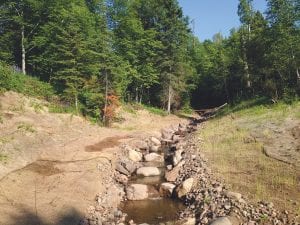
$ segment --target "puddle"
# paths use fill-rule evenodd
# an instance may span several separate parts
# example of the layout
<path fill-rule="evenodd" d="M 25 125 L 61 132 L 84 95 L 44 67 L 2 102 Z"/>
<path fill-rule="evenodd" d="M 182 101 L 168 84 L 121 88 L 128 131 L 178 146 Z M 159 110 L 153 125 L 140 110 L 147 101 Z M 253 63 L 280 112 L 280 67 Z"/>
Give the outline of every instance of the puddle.
<path fill-rule="evenodd" d="M 108 137 L 104 139 L 98 143 L 97 143 L 93 145 L 87 146 L 85 149 L 86 152 L 99 152 L 103 150 L 108 148 L 112 148 L 117 146 L 121 143 L 120 140 L 130 138 L 129 136 L 114 136 L 112 137 Z"/>
<path fill-rule="evenodd" d="M 127 219 L 128 221 L 132 219 L 136 224 L 145 223 L 155 225 L 162 223 L 171 222 L 175 222 L 178 218 L 178 212 L 182 210 L 186 207 L 181 202 L 173 199 L 165 198 L 161 198 L 159 199 L 153 200 L 131 201 L 127 201 L 121 204 L 120 208 L 124 213 L 128 214 Z"/>

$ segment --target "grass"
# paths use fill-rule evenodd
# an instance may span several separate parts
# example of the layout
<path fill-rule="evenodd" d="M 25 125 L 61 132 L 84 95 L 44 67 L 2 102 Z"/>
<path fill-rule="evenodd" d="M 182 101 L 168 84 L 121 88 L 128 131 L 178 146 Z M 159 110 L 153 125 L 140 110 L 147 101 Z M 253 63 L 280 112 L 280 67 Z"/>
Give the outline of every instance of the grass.
<path fill-rule="evenodd" d="M 253 129 L 263 129 L 265 124 L 271 122 L 280 125 L 288 117 L 299 118 L 300 105 L 298 101 L 289 105 L 284 103 L 280 103 L 273 105 L 252 105 L 251 107 L 237 106 L 238 110 L 231 109 L 227 108 L 223 113 L 216 118 L 205 123 L 204 128 L 199 131 L 199 135 L 204 141 L 201 148 L 209 160 L 212 169 L 216 171 L 218 176 L 226 181 L 232 189 L 247 196 L 255 201 L 264 200 L 274 202 L 280 209 L 287 209 L 300 214 L 299 206 L 297 209 L 290 200 L 300 199 L 300 189 L 299 184 L 300 172 L 298 168 L 273 159 L 266 156 L 262 150 L 263 144 L 255 140 L 252 136 Z M 272 136 L 268 130 L 262 130 L 263 136 L 268 137 Z"/>
<path fill-rule="evenodd" d="M 6 163 L 8 159 L 8 156 L 6 154 L 0 153 L 0 163 Z"/>
<path fill-rule="evenodd" d="M 37 131 L 35 130 L 32 124 L 29 124 L 24 122 L 20 122 L 17 127 L 17 129 L 21 131 L 33 133 Z"/>

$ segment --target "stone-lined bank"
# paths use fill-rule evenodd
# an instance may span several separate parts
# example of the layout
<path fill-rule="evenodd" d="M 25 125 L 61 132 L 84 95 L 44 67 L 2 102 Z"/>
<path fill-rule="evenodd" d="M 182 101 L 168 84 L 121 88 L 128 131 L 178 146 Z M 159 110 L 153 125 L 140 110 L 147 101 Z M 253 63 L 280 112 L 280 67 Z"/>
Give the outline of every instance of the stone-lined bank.
<path fill-rule="evenodd" d="M 236 193 L 227 189 L 224 183 L 217 179 L 207 165 L 206 159 L 198 148 L 199 141 L 194 132 L 200 124 L 195 121 L 187 125 L 180 124 L 169 128 L 163 129 L 161 133 L 150 137 L 144 140 L 133 140 L 126 145 L 122 146 L 123 150 L 116 165 L 114 176 L 110 190 L 116 189 L 121 201 L 143 201 L 149 199 L 169 198 L 183 202 L 186 206 L 177 217 L 176 221 L 151 223 L 152 224 L 165 224 L 188 225 L 200 224 L 223 225 L 248 225 L 265 224 L 280 225 L 284 224 L 295 225 L 300 225 L 295 222 L 295 218 L 290 218 L 288 212 L 278 212 L 272 203 L 260 202 L 254 205 L 249 203 L 240 193 Z M 126 219 L 127 215 L 117 208 L 106 208 L 102 205 L 101 212 L 97 211 L 97 206 L 91 209 L 89 216 L 83 222 L 83 224 L 97 225 L 106 224 L 115 225 L 136 224 L 134 220 Z M 103 203 L 103 196 L 98 196 L 98 206 Z M 146 220 L 142 224 L 148 224 Z"/>

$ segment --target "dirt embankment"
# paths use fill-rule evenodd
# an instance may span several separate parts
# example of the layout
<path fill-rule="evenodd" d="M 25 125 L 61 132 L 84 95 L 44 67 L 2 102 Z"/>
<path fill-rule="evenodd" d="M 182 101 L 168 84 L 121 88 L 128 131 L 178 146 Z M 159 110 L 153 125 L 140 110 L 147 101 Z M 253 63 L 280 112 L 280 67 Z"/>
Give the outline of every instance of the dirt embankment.
<path fill-rule="evenodd" d="M 124 119 L 123 123 L 114 125 L 114 128 L 103 128 L 91 124 L 83 118 L 68 114 L 58 114 L 48 113 L 47 103 L 42 101 L 30 98 L 12 92 L 8 92 L 0 96 L 0 113 L 1 117 L 0 130 L 0 224 L 10 225 L 57 224 L 76 224 L 81 217 L 85 214 L 88 207 L 94 204 L 95 196 L 106 196 L 107 204 L 118 204 L 119 190 L 111 185 L 114 164 L 119 152 L 119 145 L 128 141 L 153 134 L 162 128 L 184 121 L 174 116 L 161 117 L 142 110 L 134 114 L 122 111 L 121 115 Z"/>

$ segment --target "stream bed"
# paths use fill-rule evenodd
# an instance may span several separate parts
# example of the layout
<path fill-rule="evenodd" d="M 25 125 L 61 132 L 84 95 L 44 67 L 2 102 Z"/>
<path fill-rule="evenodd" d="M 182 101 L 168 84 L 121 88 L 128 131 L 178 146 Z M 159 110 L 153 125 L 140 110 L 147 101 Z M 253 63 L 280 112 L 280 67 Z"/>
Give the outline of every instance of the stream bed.
<path fill-rule="evenodd" d="M 164 162 L 144 162 L 142 166 L 153 166 L 157 167 L 160 171 L 160 176 L 150 176 L 148 177 L 133 175 L 130 179 L 128 183 L 131 184 L 143 184 L 148 186 L 149 194 L 149 198 L 144 200 L 132 201 L 126 201 L 121 203 L 119 207 L 122 212 L 127 214 L 126 222 L 128 222 L 131 220 L 138 224 L 146 223 L 151 225 L 166 224 L 170 225 L 175 223 L 178 219 L 179 213 L 184 210 L 186 206 L 179 199 L 170 197 L 161 197 L 159 193 L 159 188 L 161 183 L 166 182 L 165 178 L 166 162 L 166 156 L 170 152 L 170 148 L 167 146 L 163 146 L 163 150 L 158 153 L 164 157 Z"/>

